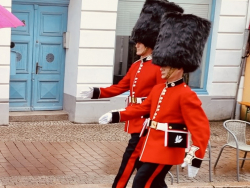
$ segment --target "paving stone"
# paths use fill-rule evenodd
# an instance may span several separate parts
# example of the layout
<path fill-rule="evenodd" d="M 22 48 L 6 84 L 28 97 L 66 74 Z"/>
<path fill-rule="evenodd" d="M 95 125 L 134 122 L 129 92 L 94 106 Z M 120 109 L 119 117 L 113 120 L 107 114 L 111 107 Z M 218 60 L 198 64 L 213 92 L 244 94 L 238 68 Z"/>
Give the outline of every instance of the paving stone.
<path fill-rule="evenodd" d="M 101 188 L 110 187 L 117 172 L 121 161 L 122 156 L 130 136 L 123 131 L 123 123 L 109 125 L 89 124 L 77 124 L 67 121 L 45 121 L 43 122 L 12 122 L 7 126 L 0 126 L 0 188 L 6 186 L 5 188 L 45 188 L 88 188 Z M 217 166 L 212 172 L 212 176 L 213 182 L 209 183 L 209 170 L 208 161 L 204 161 L 199 171 L 198 175 L 194 178 L 187 178 L 187 169 L 180 169 L 179 176 L 179 184 L 177 184 L 176 173 L 176 166 L 172 167 L 171 171 L 174 176 L 174 183 L 172 186 L 170 176 L 166 176 L 166 181 L 170 188 L 181 187 L 213 188 L 230 187 L 247 187 L 250 180 L 250 162 L 246 161 L 243 169 L 240 169 L 240 182 L 236 182 L 236 169 L 235 150 L 226 148 L 225 149 Z M 211 128 L 212 167 L 214 163 L 222 145 L 226 143 L 226 132 L 222 125 L 222 122 L 210 122 Z M 128 183 L 130 188 L 134 177 L 134 173 Z M 250 126 L 247 129 L 247 138 L 250 138 Z"/>

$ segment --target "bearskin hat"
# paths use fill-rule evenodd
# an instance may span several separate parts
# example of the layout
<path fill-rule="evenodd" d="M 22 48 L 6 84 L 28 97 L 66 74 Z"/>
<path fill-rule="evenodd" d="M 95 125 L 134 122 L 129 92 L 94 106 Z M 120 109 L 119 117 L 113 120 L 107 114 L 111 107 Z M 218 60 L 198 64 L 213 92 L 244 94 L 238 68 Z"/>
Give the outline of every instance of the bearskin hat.
<path fill-rule="evenodd" d="M 156 44 L 152 55 L 153 57 L 153 63 L 160 66 L 169 66 L 175 68 L 183 68 L 185 73 L 195 71 L 200 65 L 204 49 L 205 44 L 209 35 L 211 25 L 210 21 L 191 14 L 171 13 L 166 13 L 162 18 L 160 29 Z"/>
<path fill-rule="evenodd" d="M 139 42 L 143 43 L 146 47 L 149 47 L 153 49 L 159 32 L 159 29 L 161 18 L 164 14 L 164 13 L 171 12 L 179 12 L 183 13 L 183 9 L 179 6 L 174 3 L 171 2 L 171 3 L 166 0 L 146 0 L 143 7 L 138 20 L 137 21 L 132 31 L 131 38 L 132 41 L 136 43 Z"/>

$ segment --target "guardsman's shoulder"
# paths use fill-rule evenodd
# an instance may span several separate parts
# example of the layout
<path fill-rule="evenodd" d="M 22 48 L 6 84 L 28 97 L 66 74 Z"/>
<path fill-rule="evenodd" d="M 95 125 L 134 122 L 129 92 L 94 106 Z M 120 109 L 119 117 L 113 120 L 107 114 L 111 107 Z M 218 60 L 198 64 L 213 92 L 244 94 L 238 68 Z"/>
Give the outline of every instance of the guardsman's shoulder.
<path fill-rule="evenodd" d="M 183 83 L 180 88 L 182 88 L 180 89 L 184 92 L 195 92 L 193 91 L 192 90 L 186 83 Z"/>

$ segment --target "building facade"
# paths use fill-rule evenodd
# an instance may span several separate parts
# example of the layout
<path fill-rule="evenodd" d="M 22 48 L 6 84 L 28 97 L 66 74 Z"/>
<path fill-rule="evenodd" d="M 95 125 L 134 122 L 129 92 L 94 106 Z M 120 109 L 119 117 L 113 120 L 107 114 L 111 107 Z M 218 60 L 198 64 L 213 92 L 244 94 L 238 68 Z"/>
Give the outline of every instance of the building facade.
<path fill-rule="evenodd" d="M 124 108 L 127 93 L 109 99 L 89 100 L 81 98 L 80 92 L 89 87 L 105 87 L 117 82 L 125 75 L 130 65 L 138 57 L 134 56 L 134 47 L 129 41 L 129 37 L 145 0 L 11 0 L 0 0 L 0 4 L 9 10 L 25 23 L 25 27 L 9 28 L 0 29 L 0 60 L 0 89 L 0 124 L 8 124 L 10 111 L 64 110 L 68 112 L 70 121 L 80 123 L 90 123 L 97 122 L 99 117 L 110 110 Z M 169 0 L 183 7 L 185 13 L 192 13 L 212 21 L 211 33 L 204 51 L 204 55 L 200 69 L 193 73 L 185 76 L 188 84 L 198 95 L 202 102 L 204 110 L 210 120 L 218 120 L 229 119 L 235 106 L 235 98 L 238 94 L 238 86 L 241 69 L 241 59 L 244 49 L 246 39 L 245 32 L 249 27 L 250 7 L 249 0 L 188 0 Z M 15 47 L 10 49 L 10 41 L 15 42 Z"/>

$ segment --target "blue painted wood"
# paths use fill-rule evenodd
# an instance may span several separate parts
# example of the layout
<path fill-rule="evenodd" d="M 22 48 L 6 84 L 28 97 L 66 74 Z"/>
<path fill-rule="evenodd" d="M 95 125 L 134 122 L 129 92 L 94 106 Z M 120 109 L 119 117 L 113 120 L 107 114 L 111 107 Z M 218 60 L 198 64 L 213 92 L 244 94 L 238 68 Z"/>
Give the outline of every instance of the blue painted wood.
<path fill-rule="evenodd" d="M 28 96 L 29 104 L 26 109 L 24 109 L 22 101 L 17 102 L 15 103 L 10 100 L 12 105 L 10 109 L 13 111 L 18 110 L 60 110 L 63 108 L 63 93 L 64 77 L 65 55 L 65 50 L 63 47 L 63 32 L 66 32 L 67 28 L 67 7 L 59 6 L 43 6 L 36 5 L 32 6 L 33 10 L 32 23 L 27 23 L 27 25 L 32 25 L 32 31 L 24 28 L 20 28 L 19 31 L 13 30 L 12 32 L 12 36 L 17 36 L 20 32 L 24 34 L 19 36 L 20 40 L 29 33 L 33 33 L 33 37 L 31 41 L 32 46 L 20 45 L 20 51 L 24 60 L 17 69 L 17 82 L 11 84 L 11 88 L 15 87 L 17 88 L 22 87 L 24 91 L 20 92 L 20 96 Z M 29 82 L 23 83 L 21 84 L 18 79 L 22 77 L 23 74 L 29 74 Z M 18 5 L 18 10 L 22 7 L 29 7 L 32 5 Z M 30 53 L 32 61 L 26 61 L 29 53 Z M 20 13 L 15 15 L 20 18 Z M 30 66 L 30 70 L 26 68 Z"/>
<path fill-rule="evenodd" d="M 15 4 L 30 4 L 45 5 L 53 5 L 68 6 L 70 1 L 71 0 L 52 0 L 54 1 L 48 0 L 24 0 L 26 1 L 22 0 L 12 0 L 12 3 Z"/>
<path fill-rule="evenodd" d="M 34 9 L 32 5 L 18 6 L 14 4 L 12 6 L 12 12 L 21 20 L 25 20 L 25 26 L 23 27 L 12 28 L 11 42 L 15 42 L 15 47 L 11 49 L 17 53 L 16 71 L 16 75 L 10 75 L 10 111 L 27 111 L 31 110 L 31 84 L 32 62 L 32 53 L 34 36 L 33 32 L 34 24 Z"/>
<path fill-rule="evenodd" d="M 36 52 L 34 58 L 37 63 L 41 66 L 38 71 L 38 74 L 34 74 L 34 83 L 33 90 L 36 91 L 33 96 L 33 104 L 34 110 L 57 110 L 62 109 L 63 95 L 63 86 L 65 55 L 65 50 L 63 47 L 63 32 L 67 32 L 67 7 L 45 6 L 39 6 L 37 10 L 37 21 L 35 26 L 38 30 L 35 37 L 38 42 L 35 45 L 34 49 Z M 34 66 L 32 71 L 36 71 L 35 69 L 36 67 Z"/>
<path fill-rule="evenodd" d="M 16 59 L 17 55 L 16 51 L 12 50 L 11 49 L 11 53 L 10 60 L 11 60 L 10 63 L 10 75 L 16 75 Z"/>
<path fill-rule="evenodd" d="M 206 60 L 204 72 L 204 77 L 203 86 L 204 84 L 203 88 L 196 91 L 197 90 L 194 90 L 197 94 L 204 95 L 204 94 L 207 95 L 209 94 L 207 90 L 207 86 L 208 74 L 210 58 L 211 48 L 212 37 L 214 36 L 212 36 L 213 30 L 213 25 L 210 32 L 210 35 L 207 42 Z M 212 4 L 210 20 L 212 23 L 212 24 L 216 21 L 214 20 L 215 18 L 215 12 L 216 4 L 216 0 L 212 0 Z"/>

